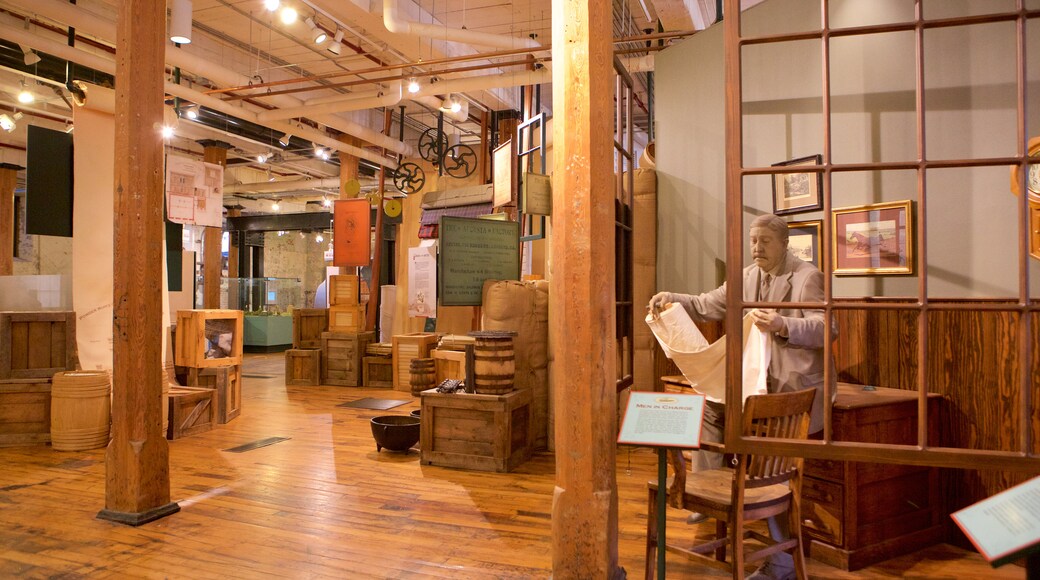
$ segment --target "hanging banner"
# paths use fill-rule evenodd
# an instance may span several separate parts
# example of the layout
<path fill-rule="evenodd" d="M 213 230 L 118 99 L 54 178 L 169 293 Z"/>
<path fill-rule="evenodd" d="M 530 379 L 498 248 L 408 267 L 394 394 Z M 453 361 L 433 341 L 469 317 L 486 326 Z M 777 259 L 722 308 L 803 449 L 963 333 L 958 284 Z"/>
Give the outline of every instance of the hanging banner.
<path fill-rule="evenodd" d="M 333 247 L 334 252 L 333 265 L 340 267 L 357 267 L 370 265 L 371 257 L 371 206 L 365 197 L 356 199 L 338 200 L 334 202 Z"/>
<path fill-rule="evenodd" d="M 167 213 L 169 221 L 176 223 L 198 225 L 212 227 L 222 227 L 223 179 L 223 166 L 181 156 L 167 155 L 166 164 L 166 193 Z"/>
<path fill-rule="evenodd" d="M 409 316 L 436 318 L 436 305 L 437 301 L 436 290 L 437 286 L 436 273 L 436 249 L 433 244 L 427 244 L 420 247 L 409 248 L 409 287 L 408 310 Z"/>

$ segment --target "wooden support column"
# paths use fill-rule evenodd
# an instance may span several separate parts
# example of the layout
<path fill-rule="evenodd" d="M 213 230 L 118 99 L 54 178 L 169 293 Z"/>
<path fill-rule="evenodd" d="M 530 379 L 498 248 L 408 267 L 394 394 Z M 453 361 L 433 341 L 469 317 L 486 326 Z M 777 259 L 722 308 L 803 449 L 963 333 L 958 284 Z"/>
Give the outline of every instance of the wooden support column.
<path fill-rule="evenodd" d="M 624 570 L 618 567 L 618 501 L 615 475 L 616 423 L 616 387 L 614 281 L 613 88 L 611 12 L 594 0 L 552 0 L 553 46 L 554 160 L 551 299 L 550 342 L 556 346 L 552 371 L 555 389 L 556 484 L 552 508 L 553 578 L 557 579 L 624 578 Z"/>
<path fill-rule="evenodd" d="M 163 142 L 157 130 L 163 120 L 165 29 L 166 13 L 164 4 L 146 0 L 124 0 L 119 5 L 117 28 L 115 113 L 114 234 L 113 350 L 112 437 L 106 452 L 105 508 L 98 513 L 99 518 L 137 526 L 179 511 L 178 505 L 170 501 L 169 449 L 161 427 L 161 411 L 163 372 L 162 332 L 163 220 Z"/>
<path fill-rule="evenodd" d="M 348 199 L 358 197 L 360 191 L 359 174 L 359 157 L 341 151 L 338 153 L 340 162 L 340 199 Z M 340 134 L 338 140 L 350 145 L 357 147 L 361 147 L 361 141 L 352 135 Z"/>
<path fill-rule="evenodd" d="M 222 227 L 205 227 L 203 234 L 203 308 L 210 309 L 220 308 L 220 282 L 222 267 Z M 204 147 L 204 162 L 216 164 L 226 168 L 227 162 L 227 150 L 231 148 L 231 144 L 217 140 L 201 140 L 197 142 Z"/>
<path fill-rule="evenodd" d="M 23 168 L 16 165 L 5 163 L 0 163 L 0 276 L 13 275 L 14 242 L 15 238 L 14 194 L 17 183 L 17 172 Z"/>

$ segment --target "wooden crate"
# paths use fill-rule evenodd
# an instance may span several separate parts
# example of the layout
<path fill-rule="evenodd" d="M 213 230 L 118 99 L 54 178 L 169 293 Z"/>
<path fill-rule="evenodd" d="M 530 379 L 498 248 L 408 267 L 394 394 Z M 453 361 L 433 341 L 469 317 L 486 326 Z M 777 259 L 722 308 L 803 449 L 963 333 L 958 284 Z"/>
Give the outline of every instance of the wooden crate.
<path fill-rule="evenodd" d="M 311 309 L 293 309 L 293 349 L 321 349 L 321 333 L 328 331 L 329 322 L 328 309 L 324 308 L 315 308 Z"/>
<path fill-rule="evenodd" d="M 361 363 L 368 345 L 375 340 L 375 333 L 370 331 L 359 333 L 341 333 L 327 332 L 322 334 L 322 384 L 340 386 L 361 386 L 363 379 Z"/>
<path fill-rule="evenodd" d="M 0 381 L 0 447 L 39 444 L 50 442 L 51 388 L 51 379 L 11 379 Z"/>
<path fill-rule="evenodd" d="M 462 351 L 457 351 L 433 349 L 430 356 L 435 360 L 435 368 L 436 382 L 439 386 L 444 380 L 450 379 L 465 380 L 466 364 L 466 353 Z"/>
<path fill-rule="evenodd" d="M 243 348 L 243 313 L 239 310 L 204 309 L 200 310 L 180 310 L 177 314 L 175 361 L 177 365 L 198 368 L 241 365 Z M 209 358 L 205 355 L 207 338 L 212 341 L 218 340 L 219 335 L 225 334 L 232 333 L 229 356 Z"/>
<path fill-rule="evenodd" d="M 37 312 L 0 312 L 0 380 L 15 379 L 50 379 L 55 373 L 68 370 L 75 370 L 77 364 L 75 326 L 76 322 L 75 313 L 70 311 L 41 311 Z"/>
<path fill-rule="evenodd" d="M 285 385 L 312 386 L 321 385 L 321 348 L 317 349 L 292 349 L 285 351 Z"/>
<path fill-rule="evenodd" d="M 338 305 L 329 307 L 329 319 L 328 332 L 335 333 L 355 333 L 362 332 L 366 325 L 366 310 L 364 305 Z"/>
<path fill-rule="evenodd" d="M 172 386 L 169 393 L 169 422 L 167 438 L 173 440 L 212 429 L 216 422 L 217 404 L 217 390 L 208 388 Z"/>
<path fill-rule="evenodd" d="M 192 368 L 188 369 L 187 378 L 187 386 L 204 388 L 216 390 L 216 421 L 221 424 L 226 424 L 241 414 L 241 366 L 227 366 L 225 367 L 211 367 L 199 369 Z"/>
<path fill-rule="evenodd" d="M 370 388 L 393 388 L 392 356 L 364 356 L 362 360 L 363 370 L 363 385 Z"/>
<path fill-rule="evenodd" d="M 359 304 L 359 277 L 356 275 L 339 274 L 329 276 L 328 291 L 328 297 L 330 306 L 343 305 L 350 306 Z"/>
<path fill-rule="evenodd" d="M 411 360 L 415 358 L 429 358 L 431 350 L 436 346 L 438 335 L 433 333 L 412 333 L 414 334 L 396 335 L 392 337 L 393 377 L 393 389 L 403 391 L 410 391 L 410 368 Z"/>
<path fill-rule="evenodd" d="M 503 395 L 443 394 L 431 389 L 421 393 L 421 436 L 420 440 L 421 460 L 423 464 L 488 471 L 509 472 L 530 458 L 533 438 L 530 427 L 532 394 L 530 389 L 519 390 Z"/>

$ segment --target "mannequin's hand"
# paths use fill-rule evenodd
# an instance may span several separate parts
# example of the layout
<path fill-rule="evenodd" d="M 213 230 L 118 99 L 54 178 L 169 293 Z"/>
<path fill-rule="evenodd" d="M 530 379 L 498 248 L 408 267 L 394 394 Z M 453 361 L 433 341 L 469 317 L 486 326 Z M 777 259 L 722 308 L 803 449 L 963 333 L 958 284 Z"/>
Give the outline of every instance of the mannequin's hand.
<path fill-rule="evenodd" d="M 668 303 L 673 302 L 672 293 L 668 292 L 659 292 L 652 297 L 649 303 L 648 308 L 649 311 L 656 316 L 660 312 L 666 307 Z"/>
<path fill-rule="evenodd" d="M 787 327 L 783 317 L 778 314 L 773 310 L 769 309 L 755 309 L 750 312 L 751 320 L 757 328 L 764 332 L 771 332 L 785 334 L 782 332 Z"/>

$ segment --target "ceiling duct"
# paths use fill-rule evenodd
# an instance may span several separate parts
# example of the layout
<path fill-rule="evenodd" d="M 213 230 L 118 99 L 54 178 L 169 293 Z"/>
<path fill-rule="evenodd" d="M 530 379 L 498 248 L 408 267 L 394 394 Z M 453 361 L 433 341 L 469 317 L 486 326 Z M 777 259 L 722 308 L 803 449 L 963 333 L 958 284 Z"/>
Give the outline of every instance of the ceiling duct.
<path fill-rule="evenodd" d="M 417 23 L 401 19 L 398 14 L 397 0 L 383 0 L 383 17 L 384 25 L 390 32 L 474 45 L 494 47 L 506 49 L 529 48 L 536 49 L 541 47 L 540 43 L 530 38 L 520 38 L 512 36 L 487 33 L 447 27 L 440 25 Z"/>

